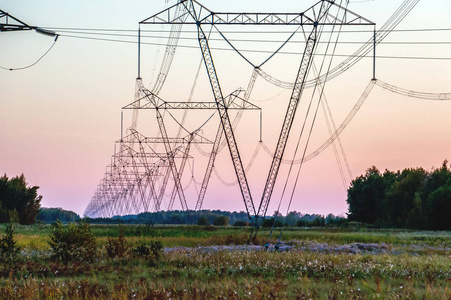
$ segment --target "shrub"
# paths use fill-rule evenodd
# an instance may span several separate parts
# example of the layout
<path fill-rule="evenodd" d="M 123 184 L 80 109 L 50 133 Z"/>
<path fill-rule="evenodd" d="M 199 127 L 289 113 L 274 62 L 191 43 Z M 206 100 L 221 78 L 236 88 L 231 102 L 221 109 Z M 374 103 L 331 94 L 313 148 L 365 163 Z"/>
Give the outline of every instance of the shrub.
<path fill-rule="evenodd" d="M 207 218 L 205 217 L 199 217 L 197 223 L 197 225 L 203 226 L 210 225 Z"/>
<path fill-rule="evenodd" d="M 229 218 L 226 216 L 219 216 L 215 217 L 213 224 L 216 226 L 228 226 L 229 222 Z"/>
<path fill-rule="evenodd" d="M 299 219 L 296 223 L 296 226 L 300 227 L 304 227 L 307 226 L 307 221 L 303 219 Z"/>
<path fill-rule="evenodd" d="M 277 219 L 274 224 L 274 217 L 268 219 L 264 219 L 263 224 L 262 222 L 262 227 L 266 228 L 270 228 L 274 225 L 274 227 L 282 227 L 283 225 L 283 223 Z"/>
<path fill-rule="evenodd" d="M 215 227 L 211 225 L 206 225 L 208 226 L 203 226 L 203 231 L 211 232 L 212 231 L 217 231 L 217 227 L 216 229 Z"/>
<path fill-rule="evenodd" d="M 96 256 L 96 248 L 97 250 L 96 240 L 89 225 L 86 221 L 82 220 L 77 224 L 72 223 L 67 226 L 65 226 L 59 221 L 53 224 L 52 233 L 50 236 L 50 240 L 48 243 L 52 249 L 53 253 L 52 258 L 60 261 L 66 263 L 73 261 L 83 261 L 92 262 Z"/>
<path fill-rule="evenodd" d="M 314 227 L 320 227 L 325 226 L 325 219 L 322 217 L 318 217 L 314 219 L 310 222 L 309 221 L 309 226 Z"/>
<path fill-rule="evenodd" d="M 235 222 L 233 226 L 237 226 L 241 227 L 245 226 L 249 226 L 249 222 L 244 221 L 240 220 L 239 220 Z"/>
<path fill-rule="evenodd" d="M 129 247 L 124 236 L 124 228 L 120 224 L 119 229 L 119 236 L 116 238 L 112 238 L 108 237 L 108 240 L 105 246 L 106 248 L 107 255 L 112 258 L 118 257 L 120 258 L 125 256 L 128 251 Z"/>
<path fill-rule="evenodd" d="M 159 240 L 151 240 L 150 242 L 146 242 L 142 237 L 137 243 L 135 247 L 132 250 L 136 257 L 144 258 L 149 259 L 155 259 L 159 258 L 162 252 L 162 250 L 163 246 L 161 241 Z"/>
<path fill-rule="evenodd" d="M 7 224 L 5 230 L 6 234 L 0 239 L 0 256 L 2 261 L 13 261 L 15 260 L 17 255 L 21 248 L 17 246 L 14 237 L 14 229 L 12 224 Z"/>

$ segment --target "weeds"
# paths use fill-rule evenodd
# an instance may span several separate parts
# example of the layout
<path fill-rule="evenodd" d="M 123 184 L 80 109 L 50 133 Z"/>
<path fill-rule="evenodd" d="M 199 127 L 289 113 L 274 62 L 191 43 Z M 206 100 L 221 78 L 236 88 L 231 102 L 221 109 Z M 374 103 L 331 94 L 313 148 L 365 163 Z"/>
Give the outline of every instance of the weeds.
<path fill-rule="evenodd" d="M 119 226 L 119 236 L 116 238 L 112 238 L 108 237 L 108 240 L 105 246 L 107 254 L 110 258 L 114 258 L 116 257 L 120 258 L 125 257 L 129 250 L 129 246 L 124 236 L 124 228 L 123 226 Z"/>
<path fill-rule="evenodd" d="M 88 223 L 82 221 L 77 224 L 69 224 L 66 228 L 61 222 L 57 221 L 53 226 L 52 235 L 51 233 L 49 244 L 53 252 L 53 258 L 64 263 L 75 261 L 82 261 L 91 262 L 95 259 L 97 250 L 96 239 Z"/>
<path fill-rule="evenodd" d="M 145 239 L 141 238 L 137 243 L 133 250 L 134 255 L 139 258 L 145 258 L 150 260 L 154 260 L 159 258 L 161 255 L 163 246 L 160 240 L 152 240 L 148 242 Z"/>

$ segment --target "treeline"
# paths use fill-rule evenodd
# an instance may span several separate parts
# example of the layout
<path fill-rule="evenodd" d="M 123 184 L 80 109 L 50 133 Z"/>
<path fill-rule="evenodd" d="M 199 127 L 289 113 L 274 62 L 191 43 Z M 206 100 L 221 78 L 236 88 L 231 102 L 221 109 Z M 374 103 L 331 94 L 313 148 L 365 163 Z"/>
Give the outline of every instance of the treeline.
<path fill-rule="evenodd" d="M 336 216 L 332 214 L 325 216 L 318 214 L 303 214 L 299 212 L 295 211 L 289 212 L 286 217 L 276 211 L 271 218 L 265 218 L 262 224 L 263 227 L 280 227 L 285 226 L 294 227 L 292 226 L 301 227 L 345 227 L 349 225 L 348 220 L 344 217 L 340 216 Z"/>
<path fill-rule="evenodd" d="M 23 174 L 9 179 L 5 173 L 0 179 L 0 223 L 17 222 L 24 225 L 34 224 L 36 220 L 36 217 L 40 210 L 40 204 L 42 196 L 38 195 L 37 191 L 40 187 L 36 186 L 29 187 Z"/>
<path fill-rule="evenodd" d="M 232 225 L 239 221 L 246 222 L 248 219 L 246 212 L 232 212 L 217 210 L 203 210 L 199 212 L 175 210 L 173 211 L 145 212 L 135 215 L 115 216 L 111 218 L 87 218 L 87 222 L 94 224 L 98 223 L 101 224 L 147 224 L 151 225 L 156 224 L 169 224 L 173 225 L 190 224 L 198 224 L 199 219 L 207 225 L 213 225 L 219 217 L 223 217 L 227 218 L 227 225 Z"/>
<path fill-rule="evenodd" d="M 74 212 L 72 211 L 65 210 L 61 208 L 42 208 L 38 215 L 37 214 L 37 219 L 39 222 L 50 223 L 56 222 L 58 220 L 64 223 L 70 223 L 75 221 L 80 220 L 80 216 Z"/>
<path fill-rule="evenodd" d="M 217 210 L 203 210 L 199 212 L 191 211 L 183 211 L 178 210 L 174 211 L 166 211 L 141 213 L 137 215 L 115 216 L 111 218 L 86 218 L 87 222 L 94 224 L 147 224 L 151 225 L 158 224 L 164 224 L 177 225 L 188 224 L 225 226 L 229 225 L 238 226 L 250 226 L 248 215 L 244 211 L 237 212 L 233 212 Z M 285 226 L 310 227 L 333 226 L 344 226 L 348 223 L 346 218 L 337 216 L 330 214 L 326 216 L 315 214 L 303 214 L 299 212 L 293 211 L 286 216 L 276 212 L 271 216 L 266 217 L 262 224 L 263 227 L 278 227 Z"/>
<path fill-rule="evenodd" d="M 412 168 L 394 172 L 387 170 L 382 173 L 374 166 L 367 170 L 365 174 L 360 176 L 353 180 L 348 190 L 347 201 L 349 208 L 348 220 L 372 224 L 382 227 L 390 227 L 435 230 L 451 230 L 451 172 L 448 166 L 448 161 L 445 160 L 441 167 L 428 172 L 422 168 Z"/>

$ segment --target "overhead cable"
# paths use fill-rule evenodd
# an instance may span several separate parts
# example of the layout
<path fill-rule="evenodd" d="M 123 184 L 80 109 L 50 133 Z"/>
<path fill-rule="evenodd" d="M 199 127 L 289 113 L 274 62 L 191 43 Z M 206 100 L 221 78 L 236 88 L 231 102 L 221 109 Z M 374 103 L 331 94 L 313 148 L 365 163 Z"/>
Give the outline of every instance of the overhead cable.
<path fill-rule="evenodd" d="M 304 159 L 300 159 L 292 160 L 282 159 L 282 163 L 287 164 L 300 164 L 310 160 L 322 153 L 344 130 L 352 120 L 363 104 L 369 95 L 371 91 L 376 83 L 376 80 L 371 80 L 357 102 L 356 103 L 345 119 L 342 123 L 328 139 L 323 144 L 310 154 L 306 155 Z M 271 157 L 275 153 L 271 151 L 268 146 L 262 143 L 262 147 Z"/>
<path fill-rule="evenodd" d="M 390 91 L 394 93 L 409 97 L 414 98 L 429 100 L 437 100 L 444 101 L 451 100 L 451 93 L 435 93 L 421 92 L 405 89 L 382 81 L 378 79 L 376 83 L 376 85 L 377 85 L 382 88 Z"/>
<path fill-rule="evenodd" d="M 376 32 L 374 36 L 370 39 L 351 55 L 338 65 L 331 69 L 327 74 L 323 74 L 319 77 L 310 80 L 305 83 L 306 87 L 311 87 L 317 84 L 316 80 L 323 81 L 326 79 L 330 80 L 340 75 L 353 66 L 363 58 L 368 56 L 373 49 L 374 51 L 375 44 L 378 44 L 389 35 L 410 12 L 414 7 L 418 4 L 419 0 L 405 0 L 395 12 L 386 22 L 381 29 Z M 280 87 L 291 89 L 294 83 L 289 83 L 278 80 L 262 70 L 263 69 L 259 69 L 259 75 L 267 81 L 276 85 L 281 83 Z M 398 57 L 402 59 L 413 59 L 413 57 Z M 417 57 L 414 59 L 428 59 L 424 57 Z M 374 56 L 380 58 L 387 58 L 386 56 Z M 334 56 L 341 56 L 343 55 L 334 54 Z M 372 54 L 371 57 L 374 57 Z"/>
<path fill-rule="evenodd" d="M 40 61 L 49 53 L 56 43 L 57 40 L 59 35 L 55 35 L 55 38 L 52 44 L 48 50 L 40 57 L 33 63 L 29 65 L 21 67 L 11 68 L 0 66 L 1 69 L 5 70 L 14 71 L 27 69 L 34 66 L 35 65 Z M 45 33 L 40 32 L 43 34 Z M 36 30 L 37 32 L 37 29 Z"/>
<path fill-rule="evenodd" d="M 376 58 L 383 59 L 395 59 L 418 60 L 451 60 L 451 57 L 437 57 L 415 56 L 398 56 L 380 55 L 376 55 Z M 102 41 L 114 42 L 130 44 L 137 44 L 137 41 L 130 41 L 122 40 L 108 39 L 88 37 L 78 36 L 72 35 L 60 34 L 60 36 L 73 38 Z M 357 58 L 359 60 L 363 58 L 373 58 L 373 55 L 360 55 L 352 54 L 354 55 L 342 54 L 334 54 L 334 56 L 339 57 L 344 57 L 352 59 Z M 260 53 L 273 53 L 273 51 L 262 50 L 244 49 L 239 52 Z M 297 56 L 302 55 L 302 53 L 296 52 L 279 51 L 280 54 L 293 55 Z M 214 50 L 227 51 L 235 51 L 235 50 L 227 48 L 211 47 L 210 49 Z M 178 47 L 185 48 L 194 49 L 198 49 L 198 46 L 178 45 Z M 141 42 L 142 45 L 147 45 L 160 46 L 164 44 Z M 319 53 L 316 55 L 321 56 L 321 55 L 330 56 L 327 54 L 323 54 Z M 341 63 L 338 67 L 344 67 Z"/>
<path fill-rule="evenodd" d="M 444 45 L 451 44 L 451 41 L 426 41 L 423 40 L 419 41 L 381 41 L 380 44 L 389 45 Z M 291 35 L 288 40 L 278 40 L 267 38 L 269 39 L 237 38 L 227 38 L 225 42 L 241 42 L 264 43 L 287 43 L 291 39 Z M 59 33 L 68 34 L 76 34 L 91 35 L 104 36 L 121 37 L 137 39 L 138 35 L 106 33 L 74 31 L 63 30 Z M 141 35 L 141 39 L 145 38 L 158 40 L 165 39 L 170 39 L 172 36 L 159 36 Z M 223 41 L 225 40 L 222 36 L 227 33 L 218 29 L 218 33 L 221 35 L 221 38 L 209 38 L 209 40 L 214 41 Z M 360 44 L 368 42 L 366 41 L 356 41 L 339 41 L 339 44 Z M 184 40 L 188 40 L 197 41 L 197 37 L 183 37 L 181 36 L 177 39 Z M 289 43 L 305 43 L 305 41 L 298 40 L 294 40 Z M 327 42 L 323 41 L 319 41 L 318 44 L 326 44 Z M 157 45 L 165 45 L 160 42 L 158 42 Z M 293 35 L 297 31 L 290 33 Z"/>
<path fill-rule="evenodd" d="M 252 156 L 248 164 L 245 169 L 245 172 L 249 172 L 252 167 L 259 152 L 262 147 L 262 142 L 259 142 L 256 147 Z M 214 167 L 213 169 L 216 176 L 221 183 L 226 186 L 234 186 L 238 184 L 238 181 L 236 180 L 232 182 L 228 182 L 223 179 L 220 175 L 216 168 Z"/>

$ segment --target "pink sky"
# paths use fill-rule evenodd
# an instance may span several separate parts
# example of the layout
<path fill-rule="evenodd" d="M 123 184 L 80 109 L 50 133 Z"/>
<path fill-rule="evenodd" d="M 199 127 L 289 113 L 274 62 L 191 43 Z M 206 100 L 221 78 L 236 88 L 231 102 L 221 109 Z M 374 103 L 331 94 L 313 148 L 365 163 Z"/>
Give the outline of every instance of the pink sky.
<path fill-rule="evenodd" d="M 120 138 L 120 109 L 133 101 L 137 64 L 137 48 L 135 44 L 128 44 L 78 39 L 61 36 L 52 51 L 36 66 L 22 71 L 0 71 L 1 84 L 0 137 L 0 173 L 11 177 L 24 173 L 30 185 L 40 186 L 43 207 L 60 207 L 82 213 L 88 204 L 114 151 L 114 142 Z M 451 102 L 418 100 L 397 95 L 376 86 L 357 115 L 340 137 L 354 178 L 371 166 L 393 170 L 422 166 L 427 170 L 440 166 L 443 160 L 450 157 Z M 86 1 L 63 3 L 55 0 L 41 1 L 5 1 L 0 8 L 30 24 L 44 27 L 109 28 L 136 29 L 139 21 L 163 9 L 165 1 L 137 1 L 131 6 L 129 1 L 115 1 L 108 5 Z M 331 147 L 314 159 L 304 164 L 291 209 L 305 213 L 342 214 L 347 211 L 346 191 L 341 182 L 335 157 Z M 451 73 L 450 60 L 381 59 L 377 60 L 377 77 L 384 81 L 404 88 L 426 92 L 449 92 Z M 371 59 L 364 60 L 327 85 L 326 94 L 337 126 L 345 118 L 372 77 Z M 0 33 L 0 65 L 4 67 L 18 67 L 32 63 L 51 46 L 53 39 L 33 32 Z M 274 149 L 291 92 L 274 87 L 259 78 L 251 98 L 254 103 L 263 108 L 263 142 Z M 159 95 L 169 101 L 182 101 L 188 99 L 200 57 L 199 49 L 178 49 L 167 82 Z M 403 29 L 424 28 L 450 28 L 451 6 L 448 0 L 421 1 L 399 27 Z M 246 88 L 252 69 L 236 53 L 229 51 L 212 51 L 225 95 L 240 87 Z M 213 174 L 203 208 L 237 211 L 245 209 L 238 186 L 225 187 Z M 260 11 L 302 11 L 315 2 L 286 1 L 274 8 L 272 1 L 262 5 L 260 1 L 229 1 L 226 6 L 210 0 L 202 2 L 210 9 L 220 11 L 254 11 L 257 3 Z M 259 114 L 249 110 L 244 116 L 236 132 L 237 140 L 244 165 L 248 163 L 259 140 Z M 386 45 L 378 47 L 378 55 L 395 56 L 449 57 L 449 45 Z M 378 29 L 403 1 L 381 1 L 350 3 L 349 8 L 375 22 Z M 248 175 L 254 201 L 258 206 L 271 159 L 262 149 Z M 294 81 L 301 56 L 280 54 L 265 66 L 270 73 L 283 80 Z M 150 88 L 158 70 L 164 47 L 142 46 L 142 81 Z M 385 41 L 450 41 L 451 31 L 433 32 L 393 33 Z M 235 176 L 229 154 L 226 147 L 218 156 L 216 167 L 225 181 L 235 181 Z M 308 153 L 328 138 L 324 117 L 320 116 L 314 130 Z M 287 154 L 292 154 L 310 91 L 306 90 L 288 146 Z M 138 129 L 152 137 L 158 130 L 152 112 L 142 112 Z M 208 80 L 202 68 L 195 96 L 197 100 L 212 101 Z M 268 212 L 272 213 L 277 207 L 288 167 L 283 165 Z M 207 160 L 193 150 L 195 179 L 201 181 Z M 188 120 L 187 127 L 193 130 L 209 116 L 208 112 L 194 112 Z M 217 118 L 202 131 L 206 137 L 213 140 L 218 124 Z M 189 208 L 195 207 L 196 191 L 192 186 L 186 191 Z M 276 45 L 241 43 L 241 48 L 268 49 Z M 371 37 L 366 33 L 361 33 L 343 39 L 364 41 Z M 357 45 L 340 47 L 337 52 L 350 55 Z M 178 127 L 167 117 L 168 132 L 175 134 Z M 291 44 L 285 51 L 300 51 L 301 44 Z M 284 198 L 280 210 L 285 214 L 289 202 Z M 129 127 L 131 112 L 125 112 L 125 127 Z M 212 42 L 212 47 L 228 47 L 224 42 Z M 255 62 L 261 61 L 264 55 L 250 54 Z M 191 170 L 181 179 L 185 184 L 189 181 Z M 270 38 L 284 40 L 286 34 Z M 333 62 L 338 63 L 345 58 L 339 57 Z M 289 181 L 290 193 L 293 181 L 292 176 Z M 195 40 L 182 43 L 195 45 Z M 150 26 L 145 29 L 160 29 Z"/>

